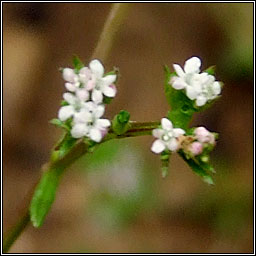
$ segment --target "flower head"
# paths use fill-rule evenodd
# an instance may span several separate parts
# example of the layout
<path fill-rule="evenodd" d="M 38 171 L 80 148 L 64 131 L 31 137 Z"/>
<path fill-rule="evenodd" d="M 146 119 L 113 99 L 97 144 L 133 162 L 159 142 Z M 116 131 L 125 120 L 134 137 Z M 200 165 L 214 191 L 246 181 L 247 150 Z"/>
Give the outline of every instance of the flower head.
<path fill-rule="evenodd" d="M 166 118 L 162 118 L 161 121 L 161 128 L 155 129 L 153 131 L 153 136 L 158 139 L 156 140 L 155 140 L 151 148 L 152 151 L 157 154 L 162 152 L 167 149 L 174 152 L 178 150 L 179 146 L 178 137 L 186 133 L 185 132 L 184 130 L 179 128 L 173 128 L 173 124 L 170 120 Z"/>
<path fill-rule="evenodd" d="M 68 92 L 64 93 L 63 97 L 67 105 L 61 107 L 58 113 L 58 118 L 64 122 L 70 118 L 72 118 L 71 126 L 71 133 L 72 137 L 77 138 L 87 137 L 96 142 L 100 142 L 107 132 L 107 128 L 111 125 L 110 120 L 101 118 L 103 115 L 106 107 L 102 104 L 104 96 L 110 97 L 114 97 L 116 93 L 116 88 L 114 84 L 117 76 L 115 74 L 104 76 L 104 68 L 99 60 L 93 60 L 89 63 L 89 67 L 83 67 L 79 69 L 64 68 L 62 75 L 64 80 L 66 81 L 65 86 Z"/>
<path fill-rule="evenodd" d="M 200 73 L 201 60 L 197 57 L 192 57 L 186 61 L 184 67 L 184 71 L 178 64 L 174 64 L 173 66 L 176 72 L 177 76 L 173 76 L 169 82 L 175 90 L 180 90 L 184 89 L 188 98 L 191 100 L 195 100 L 197 106 L 199 107 L 205 105 L 209 101 L 214 99 L 220 94 L 221 90 L 220 82 L 216 81 L 214 76 L 210 75 L 206 72 Z"/>

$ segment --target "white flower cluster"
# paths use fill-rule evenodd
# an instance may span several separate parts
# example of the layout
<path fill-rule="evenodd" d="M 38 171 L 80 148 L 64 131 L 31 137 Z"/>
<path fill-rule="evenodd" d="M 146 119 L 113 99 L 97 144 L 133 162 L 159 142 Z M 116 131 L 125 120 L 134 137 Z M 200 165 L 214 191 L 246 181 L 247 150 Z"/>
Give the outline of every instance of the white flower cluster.
<path fill-rule="evenodd" d="M 68 68 L 63 69 L 63 77 L 66 82 L 65 86 L 68 91 L 62 95 L 68 105 L 61 107 L 58 113 L 58 117 L 61 121 L 65 121 L 70 118 L 73 117 L 72 124 L 71 135 L 75 138 L 87 137 L 96 142 L 100 142 L 107 132 L 107 128 L 111 125 L 110 120 L 101 118 L 105 111 L 105 107 L 103 103 L 104 96 L 113 97 L 116 95 L 116 88 L 114 83 L 118 77 L 114 74 L 104 76 L 104 68 L 100 61 L 96 60 L 92 60 L 89 64 L 89 67 L 83 67 L 77 73 L 74 69 Z"/>
<path fill-rule="evenodd" d="M 179 136 L 186 134 L 184 130 L 180 128 L 173 128 L 173 124 L 170 120 L 166 118 L 162 118 L 161 121 L 161 128 L 154 129 L 153 132 L 153 136 L 158 139 L 156 140 L 155 140 L 151 148 L 151 149 L 154 153 L 158 154 L 164 151 L 165 150 L 169 150 L 173 152 L 177 151 L 179 148 L 180 144 L 178 140 Z"/>
<path fill-rule="evenodd" d="M 209 74 L 205 72 L 200 73 L 201 61 L 198 57 L 192 57 L 186 61 L 184 67 L 184 71 L 178 64 L 174 64 L 173 66 L 178 76 L 171 77 L 170 83 L 174 89 L 180 90 L 185 89 L 187 97 L 191 100 L 195 100 L 197 106 L 199 107 L 205 105 L 209 101 L 215 99 L 221 92 L 221 87 L 220 82 L 216 81 L 214 76 Z"/>

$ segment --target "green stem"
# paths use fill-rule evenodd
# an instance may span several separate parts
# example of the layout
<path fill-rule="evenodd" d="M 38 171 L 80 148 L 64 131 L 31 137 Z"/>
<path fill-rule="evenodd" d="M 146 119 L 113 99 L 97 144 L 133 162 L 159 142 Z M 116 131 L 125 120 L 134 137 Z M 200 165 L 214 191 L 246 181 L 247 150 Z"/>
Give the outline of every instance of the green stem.
<path fill-rule="evenodd" d="M 22 215 L 22 218 L 18 220 L 16 224 L 11 228 L 9 232 L 5 234 L 3 242 L 3 253 L 9 252 L 8 251 L 12 245 L 19 236 L 29 223 L 30 222 L 30 218 L 29 211 L 27 211 L 23 217 Z"/>
<path fill-rule="evenodd" d="M 42 172 L 49 172 L 54 169 L 61 169 L 62 172 L 76 160 L 88 152 L 88 145 L 81 140 L 79 140 L 64 156 L 54 161 L 51 161 L 42 167 Z M 153 129 L 157 128 L 159 126 L 159 122 L 148 122 L 144 123 L 134 122 L 130 122 L 130 128 L 125 133 L 121 135 L 117 135 L 112 132 L 110 132 L 102 142 L 108 141 L 112 139 L 117 139 L 121 138 L 141 136 L 146 135 L 150 135 Z M 29 209 L 27 209 L 25 215 L 17 221 L 15 225 L 11 229 L 5 233 L 3 241 L 3 252 L 6 253 L 25 228 L 27 227 L 30 222 Z"/>

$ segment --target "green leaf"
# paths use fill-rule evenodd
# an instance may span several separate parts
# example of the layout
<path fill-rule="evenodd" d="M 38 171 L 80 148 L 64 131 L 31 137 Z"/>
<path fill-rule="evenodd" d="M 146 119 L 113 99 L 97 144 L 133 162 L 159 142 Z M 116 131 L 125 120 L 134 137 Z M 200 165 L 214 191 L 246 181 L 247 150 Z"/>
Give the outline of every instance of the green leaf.
<path fill-rule="evenodd" d="M 34 227 L 38 228 L 39 227 L 43 224 L 45 218 L 51 206 L 54 201 L 57 187 L 63 170 L 62 168 L 54 168 L 44 173 L 36 188 L 33 196 L 31 202 L 29 210 L 30 212 L 30 218 L 32 223 Z"/>
<path fill-rule="evenodd" d="M 130 113 L 128 111 L 122 110 L 114 117 L 114 118 L 112 122 L 112 128 L 115 134 L 116 133 L 118 135 L 124 134 L 129 128 Z"/>
<path fill-rule="evenodd" d="M 168 102 L 172 110 L 168 112 L 168 118 L 173 122 L 174 126 L 174 127 L 178 127 L 187 130 L 189 124 L 192 119 L 193 115 L 197 110 L 194 106 L 194 102 L 189 99 L 186 95 L 183 90 L 177 90 L 172 87 L 170 83 L 171 78 L 177 74 L 175 73 L 170 73 L 169 67 L 165 66 L 165 94 Z"/>
<path fill-rule="evenodd" d="M 74 55 L 73 58 L 73 65 L 76 71 L 79 71 L 82 67 L 83 69 L 84 65 L 82 61 L 80 60 L 78 56 Z"/>
<path fill-rule="evenodd" d="M 54 125 L 61 128 L 66 130 L 69 131 L 70 129 L 70 128 L 67 124 L 66 122 L 62 122 L 61 120 L 55 118 L 55 119 L 50 120 L 49 122 Z"/>
<path fill-rule="evenodd" d="M 179 153 L 180 155 L 186 163 L 190 166 L 194 173 L 198 175 L 203 181 L 211 185 L 214 185 L 214 182 L 212 178 L 204 168 L 207 166 L 204 166 L 193 159 L 191 158 L 187 159 L 184 153 L 180 151 Z"/>

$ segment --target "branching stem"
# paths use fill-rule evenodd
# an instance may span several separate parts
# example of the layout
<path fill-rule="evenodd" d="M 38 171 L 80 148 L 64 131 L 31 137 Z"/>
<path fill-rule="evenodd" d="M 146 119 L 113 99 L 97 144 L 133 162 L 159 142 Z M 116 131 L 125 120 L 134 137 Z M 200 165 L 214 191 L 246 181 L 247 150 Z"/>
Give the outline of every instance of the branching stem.
<path fill-rule="evenodd" d="M 84 155 L 88 152 L 88 146 L 83 140 L 79 140 L 63 157 L 53 162 L 52 161 L 42 166 L 42 172 L 48 172 L 55 168 L 59 168 L 64 171 L 68 167 L 73 163 L 79 158 Z M 129 137 L 133 137 L 146 135 L 150 135 L 153 129 L 157 128 L 159 126 L 159 122 L 147 122 L 143 123 L 137 122 L 130 122 L 130 128 L 125 133 L 121 135 L 117 135 L 110 131 L 109 133 L 102 142 L 103 143 L 110 140 L 115 139 L 119 139 Z M 25 213 L 15 224 L 15 225 L 8 230 L 4 236 L 3 243 L 3 252 L 6 253 L 25 228 L 27 227 L 30 222 L 29 209 L 26 209 Z"/>

